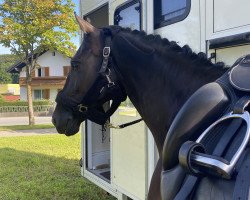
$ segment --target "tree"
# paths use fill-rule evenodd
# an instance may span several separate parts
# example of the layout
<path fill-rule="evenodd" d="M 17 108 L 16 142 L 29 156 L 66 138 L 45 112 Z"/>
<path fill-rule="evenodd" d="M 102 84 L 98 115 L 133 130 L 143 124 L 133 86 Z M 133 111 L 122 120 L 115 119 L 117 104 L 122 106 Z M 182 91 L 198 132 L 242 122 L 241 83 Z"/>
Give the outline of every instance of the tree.
<path fill-rule="evenodd" d="M 4 69 L 0 68 L 0 84 L 6 84 L 11 83 L 12 79 L 11 80 L 11 75 L 7 73 Z"/>
<path fill-rule="evenodd" d="M 72 49 L 76 48 L 70 40 L 71 36 L 76 36 L 77 26 L 74 20 L 74 4 L 69 0 L 4 0 L 2 4 L 0 4 L 0 17 L 2 17 L 2 22 L 0 22 L 0 41 L 5 47 L 9 47 L 14 54 L 20 56 L 26 64 L 26 75 L 27 97 L 29 108 L 29 124 L 31 125 L 35 123 L 34 119 L 31 86 L 32 77 L 31 75 L 37 64 L 38 55 L 45 50 L 56 50 L 68 56 L 72 56 Z"/>
<path fill-rule="evenodd" d="M 0 55 L 0 84 L 17 83 L 18 83 L 18 75 L 17 73 L 13 73 L 11 74 L 7 72 L 7 69 L 14 64 L 17 60 L 18 59 L 17 56 L 10 54 L 2 54 L 4 55 Z"/>

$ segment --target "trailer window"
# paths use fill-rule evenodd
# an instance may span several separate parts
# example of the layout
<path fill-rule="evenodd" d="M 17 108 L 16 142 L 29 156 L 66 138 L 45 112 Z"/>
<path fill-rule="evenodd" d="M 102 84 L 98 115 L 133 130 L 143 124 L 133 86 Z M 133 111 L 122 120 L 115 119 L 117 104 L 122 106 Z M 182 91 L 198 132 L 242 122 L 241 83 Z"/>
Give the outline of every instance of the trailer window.
<path fill-rule="evenodd" d="M 175 23 L 184 19 L 188 16 L 190 10 L 191 4 L 191 0 L 162 0 L 160 1 L 154 1 L 154 14 L 155 12 L 154 25 L 155 29 L 165 26 Z"/>
<path fill-rule="evenodd" d="M 132 1 L 127 1 L 127 2 L 117 7 L 115 11 L 114 18 L 114 24 L 119 26 L 131 28 L 133 30 L 135 29 L 140 30 L 141 26 L 141 2 L 138 0 L 130 0 Z"/>
<path fill-rule="evenodd" d="M 109 25 L 109 21 L 108 16 L 109 10 L 108 12 L 109 7 L 108 4 L 104 4 L 104 5 L 97 9 L 83 16 L 84 19 L 86 19 L 91 22 L 92 25 L 98 28 L 104 27 Z"/>

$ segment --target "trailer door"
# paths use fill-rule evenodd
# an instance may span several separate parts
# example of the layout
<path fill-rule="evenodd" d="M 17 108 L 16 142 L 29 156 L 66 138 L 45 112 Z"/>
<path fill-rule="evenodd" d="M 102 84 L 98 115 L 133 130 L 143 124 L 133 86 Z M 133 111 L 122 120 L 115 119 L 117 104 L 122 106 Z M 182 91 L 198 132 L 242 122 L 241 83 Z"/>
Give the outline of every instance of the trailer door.
<path fill-rule="evenodd" d="M 112 152 L 111 156 L 112 170 L 112 176 L 111 181 L 115 188 L 123 193 L 133 199 L 146 199 L 147 189 L 147 182 L 146 178 L 147 172 L 146 159 L 147 153 L 146 148 L 146 139 L 147 135 L 145 133 L 146 128 L 145 127 L 144 122 L 139 122 L 141 123 L 122 129 L 111 129 L 111 146 Z M 111 10 L 114 10 L 114 24 L 119 25 L 123 27 L 127 27 L 134 29 L 141 30 L 141 5 L 139 1 L 129 1 L 124 4 L 120 4 L 122 1 L 117 1 L 119 2 L 113 4 Z M 118 109 L 112 117 L 112 123 L 117 125 L 132 121 L 140 118 L 138 113 L 128 98 Z"/>

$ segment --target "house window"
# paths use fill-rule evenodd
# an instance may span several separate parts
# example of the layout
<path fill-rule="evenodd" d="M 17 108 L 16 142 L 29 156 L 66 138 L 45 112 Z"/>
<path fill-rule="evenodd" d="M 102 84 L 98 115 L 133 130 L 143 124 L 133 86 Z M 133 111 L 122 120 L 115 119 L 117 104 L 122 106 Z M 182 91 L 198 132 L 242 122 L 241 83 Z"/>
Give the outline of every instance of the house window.
<path fill-rule="evenodd" d="M 180 21 L 185 19 L 188 15 L 190 11 L 191 4 L 191 0 L 162 0 L 160 1 L 154 1 L 154 26 L 155 29 L 172 24 Z"/>
<path fill-rule="evenodd" d="M 68 75 L 70 71 L 70 66 L 63 66 L 63 74 L 64 76 L 68 76 Z"/>
<path fill-rule="evenodd" d="M 124 4 L 120 5 L 115 11 L 114 18 L 114 24 L 119 26 L 131 28 L 133 30 L 135 29 L 140 30 L 141 28 L 141 4 L 139 0 L 132 0 L 134 1 L 129 1 Z"/>
<path fill-rule="evenodd" d="M 50 97 L 50 90 L 48 89 L 40 89 L 38 90 L 34 90 L 34 99 L 36 100 L 45 99 L 49 99 Z"/>
<path fill-rule="evenodd" d="M 39 68 L 38 71 L 38 77 L 42 77 L 43 76 L 43 72 L 42 68 Z"/>
<path fill-rule="evenodd" d="M 37 100 L 42 99 L 43 95 L 43 90 L 34 90 L 34 99 Z"/>
<path fill-rule="evenodd" d="M 49 67 L 42 67 L 38 69 L 38 77 L 44 77 L 49 76 Z"/>

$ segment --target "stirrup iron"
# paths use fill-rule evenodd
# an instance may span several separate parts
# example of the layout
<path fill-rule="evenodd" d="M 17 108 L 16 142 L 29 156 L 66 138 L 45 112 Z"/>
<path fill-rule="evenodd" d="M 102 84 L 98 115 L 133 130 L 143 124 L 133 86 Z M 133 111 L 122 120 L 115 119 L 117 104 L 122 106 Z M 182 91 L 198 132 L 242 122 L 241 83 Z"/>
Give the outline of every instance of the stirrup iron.
<path fill-rule="evenodd" d="M 234 114 L 234 112 L 229 113 L 216 121 L 205 130 L 195 142 L 191 141 L 185 142 L 181 147 L 179 153 L 179 162 L 184 169 L 189 173 L 196 176 L 200 176 L 208 174 L 215 176 L 221 177 L 227 179 L 231 179 L 237 162 L 250 141 L 250 116 L 248 111 L 244 111 L 245 107 L 246 107 L 246 103 L 245 103 L 241 113 Z M 236 152 L 232 157 L 231 160 L 227 160 L 223 157 L 206 154 L 206 150 L 202 143 L 203 139 L 211 134 L 213 134 L 212 130 L 219 124 L 227 120 L 232 120 L 236 118 L 242 119 L 242 122 L 246 124 L 246 132 L 242 141 L 242 142 Z M 237 101 L 236 105 L 237 109 L 239 104 Z M 248 100 L 247 105 L 250 104 Z"/>

